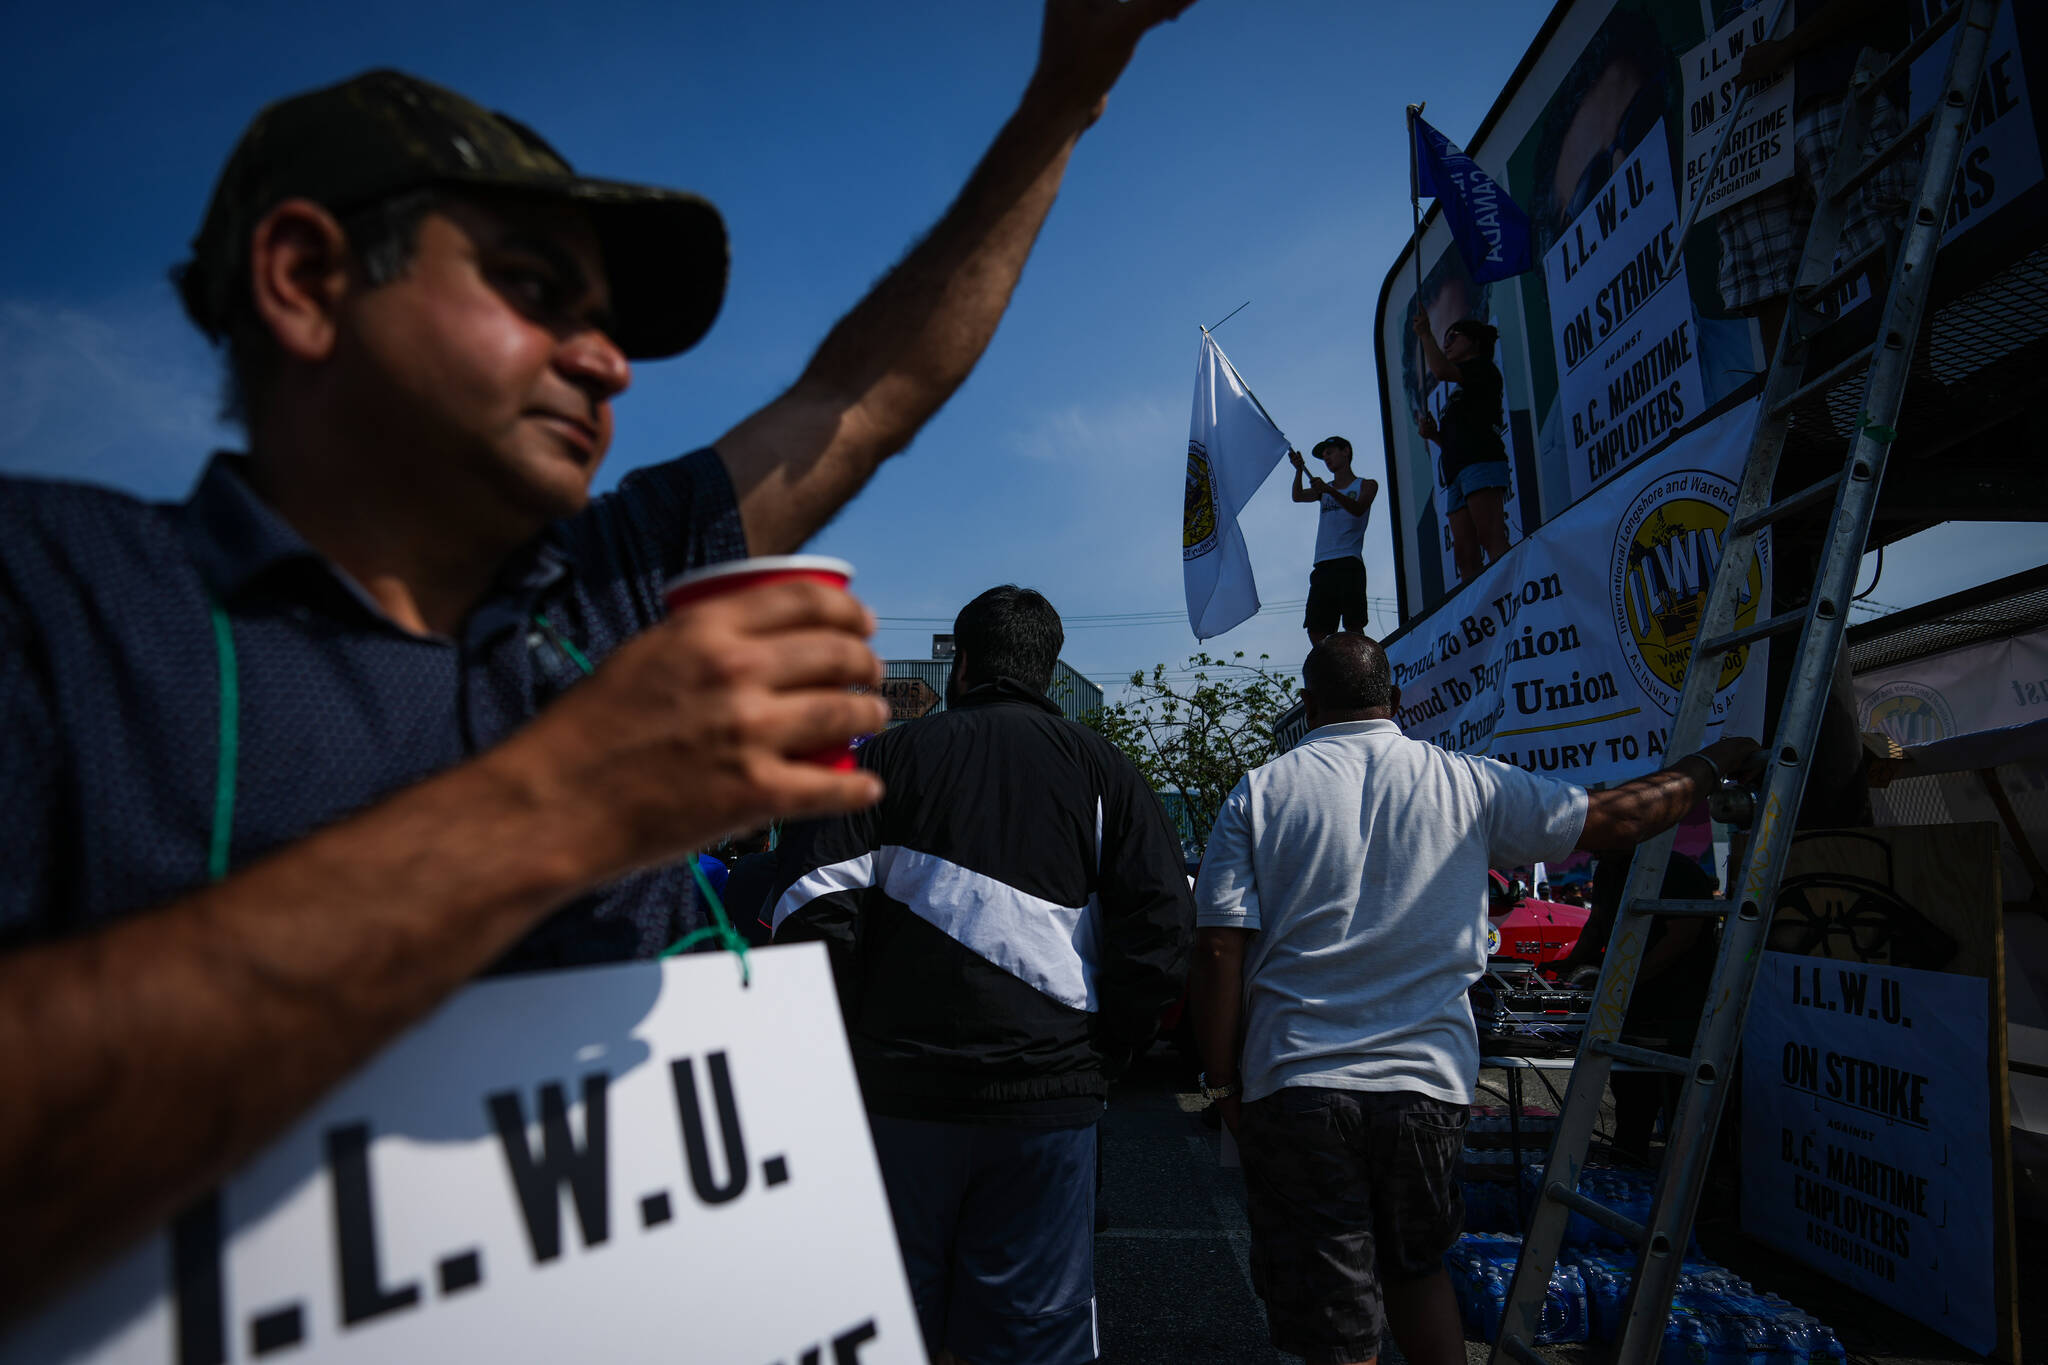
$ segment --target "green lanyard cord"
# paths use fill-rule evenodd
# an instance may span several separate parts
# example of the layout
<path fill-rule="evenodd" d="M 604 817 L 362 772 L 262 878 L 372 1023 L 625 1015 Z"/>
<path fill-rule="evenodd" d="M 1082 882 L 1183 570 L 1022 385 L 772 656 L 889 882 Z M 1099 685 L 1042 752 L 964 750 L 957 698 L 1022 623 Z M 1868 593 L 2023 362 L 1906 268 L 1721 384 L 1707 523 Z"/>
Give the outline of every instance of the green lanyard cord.
<path fill-rule="evenodd" d="M 694 930 L 661 952 L 658 957 L 664 959 L 690 950 L 702 942 L 715 941 L 738 956 L 741 966 L 743 987 L 750 985 L 749 946 L 744 937 L 735 931 L 720 897 L 709 881 L 693 853 L 690 857 L 690 867 L 697 886 L 711 912 L 714 923 Z M 535 613 L 533 621 L 585 676 L 591 675 L 596 670 L 588 657 L 560 632 L 544 613 Z"/>
<path fill-rule="evenodd" d="M 691 855 L 690 866 L 697 886 L 711 911 L 714 923 L 699 928 L 686 935 L 657 956 L 664 959 L 690 950 L 701 942 L 716 941 L 721 947 L 736 954 L 740 961 L 743 987 L 750 986 L 749 946 L 745 938 L 735 930 L 718 894 L 710 883 L 696 857 Z"/>
<path fill-rule="evenodd" d="M 556 628 L 548 616 L 543 613 L 536 613 L 532 618 L 535 624 L 543 630 L 554 644 L 568 657 L 586 677 L 595 672 L 594 666 L 585 654 L 561 632 Z"/>
<path fill-rule="evenodd" d="M 208 860 L 208 880 L 219 883 L 229 872 L 235 801 L 239 737 L 239 677 L 231 624 L 225 611 L 217 602 L 209 605 L 218 662 L 220 699 L 217 776 L 213 821 Z"/>
<path fill-rule="evenodd" d="M 219 602 L 208 603 L 219 671 L 219 723 L 217 776 L 213 819 L 208 855 L 208 877 L 211 882 L 223 881 L 229 873 L 238 765 L 240 697 L 238 665 L 230 618 Z M 715 940 L 740 958 L 743 986 L 750 985 L 749 944 L 734 930 L 721 900 L 692 854 L 690 864 L 696 883 L 711 911 L 715 924 L 695 930 L 659 954 L 662 959 L 687 951 L 703 941 Z M 532 619 L 586 676 L 595 672 L 594 664 L 542 614 L 536 614 Z"/>

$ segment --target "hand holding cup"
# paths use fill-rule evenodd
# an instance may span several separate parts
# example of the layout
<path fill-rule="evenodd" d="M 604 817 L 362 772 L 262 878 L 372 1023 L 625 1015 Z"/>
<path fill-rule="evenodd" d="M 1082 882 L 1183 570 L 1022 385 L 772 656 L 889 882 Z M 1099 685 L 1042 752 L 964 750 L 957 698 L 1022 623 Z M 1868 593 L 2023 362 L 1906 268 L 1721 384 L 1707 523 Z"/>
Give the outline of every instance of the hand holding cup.
<path fill-rule="evenodd" d="M 845 590 L 850 568 L 836 561 L 804 564 L 755 560 L 726 565 L 669 585 L 670 616 L 615 651 L 590 678 L 544 712 L 515 739 L 523 782 L 578 828 L 592 864 L 609 876 L 674 858 L 730 833 L 785 819 L 857 810 L 880 799 L 881 781 L 854 763 L 849 743 L 886 726 L 889 712 L 881 699 L 850 690 L 879 684 L 883 666 L 865 640 L 875 626 L 873 615 Z"/>

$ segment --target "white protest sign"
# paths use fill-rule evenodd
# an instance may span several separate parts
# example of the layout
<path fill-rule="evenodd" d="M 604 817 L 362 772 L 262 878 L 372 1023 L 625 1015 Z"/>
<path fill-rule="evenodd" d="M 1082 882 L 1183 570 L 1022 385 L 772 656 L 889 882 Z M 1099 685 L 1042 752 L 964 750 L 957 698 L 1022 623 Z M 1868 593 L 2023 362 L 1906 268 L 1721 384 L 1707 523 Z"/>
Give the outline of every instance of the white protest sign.
<path fill-rule="evenodd" d="M 0 1362 L 213 1365 L 275 1358 L 297 1362 L 572 1360 L 876 1365 L 925 1359 L 821 944 L 753 952 L 751 987 L 726 953 L 487 981 L 471 987 L 374 1060 L 201 1206 L 53 1309 L 0 1340 Z"/>
<path fill-rule="evenodd" d="M 2018 39 L 2016 5 L 2001 5 L 1991 36 L 1944 229 L 1943 244 L 1947 245 L 2042 180 L 2042 155 L 2030 102 L 2026 71 Z M 1910 74 L 1910 117 L 1918 117 L 1932 107 L 1940 96 L 1954 36 L 1954 30 L 1913 62 Z M 1943 6 L 1936 0 L 1909 8 L 1909 20 L 1916 35 Z"/>
<path fill-rule="evenodd" d="M 1661 120 L 1641 141 L 1545 255 L 1544 267 L 1559 366 L 1559 411 L 1563 418 L 1572 499 L 1583 497 L 1705 409 L 1694 319 L 1683 261 L 1672 259 L 1680 214 Z"/>
<path fill-rule="evenodd" d="M 1880 730 L 1907 747 L 1974 732 L 2024 724 L 2048 716 L 2048 628 L 1859 673 L 1855 679 L 1860 731 Z"/>
<path fill-rule="evenodd" d="M 1682 154 L 1685 164 L 1684 203 L 1689 207 L 1707 185 L 1715 154 L 1731 119 L 1735 121 L 1707 198 L 1698 215 L 1700 221 L 1790 176 L 1795 169 L 1793 76 L 1789 68 L 1751 90 L 1738 115 L 1735 109 L 1742 89 L 1734 81 L 1747 49 L 1767 39 L 1771 6 L 1759 4 L 1736 17 L 1682 57 L 1683 97 L 1687 115 Z"/>
<path fill-rule="evenodd" d="M 1755 416 L 1754 402 L 1721 414 L 1538 529 L 1431 615 L 1440 629 L 1411 631 L 1386 647 L 1402 697 L 1396 720 L 1411 736 L 1583 783 L 1622 780 L 1658 768 L 1726 531 Z M 1767 644 L 1732 651 L 1723 661 L 1709 735 L 1760 733 Z M 1770 593 L 1768 535 L 1739 599 L 1738 625 L 1751 624 Z"/>
<path fill-rule="evenodd" d="M 1762 957 L 1744 1037 L 1742 1225 L 1746 1231 L 1981 1353 L 1996 1345 L 1987 1037 L 1988 982 L 1977 977 L 1768 952 Z"/>

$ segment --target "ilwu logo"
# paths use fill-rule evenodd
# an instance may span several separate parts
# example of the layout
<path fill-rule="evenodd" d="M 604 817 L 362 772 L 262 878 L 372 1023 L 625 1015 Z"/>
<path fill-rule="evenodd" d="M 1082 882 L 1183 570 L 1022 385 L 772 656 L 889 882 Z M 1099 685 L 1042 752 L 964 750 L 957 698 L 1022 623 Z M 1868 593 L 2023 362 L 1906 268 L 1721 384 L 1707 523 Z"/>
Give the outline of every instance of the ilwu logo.
<path fill-rule="evenodd" d="M 1698 469 L 1677 471 L 1655 481 L 1639 493 L 1622 518 L 1614 542 L 1610 574 L 1613 613 L 1621 651 L 1639 688 L 1665 712 L 1674 713 L 1720 559 L 1737 485 L 1720 474 Z M 1764 573 L 1769 561 L 1768 538 L 1759 537 L 1757 557 L 1739 590 L 1736 628 L 1753 624 L 1763 595 Z M 1726 653 L 1716 685 L 1717 693 L 1734 682 L 1748 664 L 1747 646 Z"/>
<path fill-rule="evenodd" d="M 1186 470 L 1183 534 L 1184 560 L 1195 559 L 1215 548 L 1217 527 L 1213 473 L 1203 443 L 1190 440 Z"/>
<path fill-rule="evenodd" d="M 1899 680 L 1882 685 L 1870 694 L 1862 708 L 1862 729 L 1878 729 L 1902 745 L 1916 745 L 1946 738 L 1956 733 L 1953 710 L 1940 691 L 1916 682 Z"/>

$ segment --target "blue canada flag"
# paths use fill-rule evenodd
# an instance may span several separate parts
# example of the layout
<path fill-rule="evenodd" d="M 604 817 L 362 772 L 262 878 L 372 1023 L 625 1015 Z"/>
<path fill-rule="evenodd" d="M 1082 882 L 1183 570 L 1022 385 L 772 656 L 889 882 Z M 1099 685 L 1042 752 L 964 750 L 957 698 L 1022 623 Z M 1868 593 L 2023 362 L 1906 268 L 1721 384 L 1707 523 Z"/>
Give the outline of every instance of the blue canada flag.
<path fill-rule="evenodd" d="M 1437 198 L 1474 282 L 1482 284 L 1519 274 L 1533 267 L 1530 226 L 1527 214 L 1455 144 L 1417 115 L 1411 117 L 1413 162 L 1417 195 Z"/>

